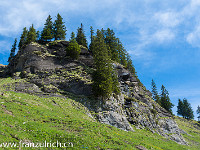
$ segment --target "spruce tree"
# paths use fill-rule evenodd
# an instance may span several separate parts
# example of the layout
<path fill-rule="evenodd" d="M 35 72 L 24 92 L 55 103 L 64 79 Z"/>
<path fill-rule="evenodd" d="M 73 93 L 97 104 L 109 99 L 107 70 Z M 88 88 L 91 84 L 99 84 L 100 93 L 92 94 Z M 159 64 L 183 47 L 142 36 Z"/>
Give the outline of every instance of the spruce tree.
<path fill-rule="evenodd" d="M 43 40 L 47 41 L 52 39 L 53 37 L 53 24 L 51 16 L 49 15 L 47 19 L 46 20 L 46 24 L 45 22 L 44 27 L 41 34 L 41 40 Z"/>
<path fill-rule="evenodd" d="M 87 40 L 84 32 L 82 23 L 81 22 L 81 27 L 77 29 L 77 35 L 76 40 L 79 45 L 82 45 L 87 48 L 88 47 L 87 44 Z"/>
<path fill-rule="evenodd" d="M 31 27 L 30 27 L 27 35 L 26 44 L 28 44 L 32 42 L 35 42 L 37 38 L 36 30 L 35 29 L 33 25 L 33 23 Z"/>
<path fill-rule="evenodd" d="M 183 101 L 180 99 L 178 99 L 177 113 L 177 115 L 183 116 L 184 118 L 184 110 Z"/>
<path fill-rule="evenodd" d="M 183 100 L 183 117 L 187 119 L 193 119 L 194 117 L 193 111 L 191 106 L 187 99 L 185 97 Z"/>
<path fill-rule="evenodd" d="M 90 26 L 90 34 L 91 44 L 94 38 L 94 31 L 92 26 Z"/>
<path fill-rule="evenodd" d="M 174 106 L 171 102 L 170 98 L 169 97 L 169 93 L 168 92 L 162 84 L 161 90 L 160 101 L 160 105 L 168 111 L 172 113 L 171 107 L 172 108 Z"/>
<path fill-rule="evenodd" d="M 123 46 L 120 40 L 117 38 L 117 47 L 119 55 L 119 63 L 122 64 L 126 69 L 127 67 L 127 63 L 128 65 L 127 58 L 127 52 Z"/>
<path fill-rule="evenodd" d="M 74 41 L 75 42 L 76 41 L 75 34 L 74 32 L 71 33 L 70 42 Z"/>
<path fill-rule="evenodd" d="M 23 33 L 21 34 L 20 41 L 18 45 L 19 50 L 21 50 L 21 48 L 25 45 L 27 40 L 28 30 L 25 28 L 27 27 L 23 28 Z"/>
<path fill-rule="evenodd" d="M 63 21 L 63 19 L 60 15 L 58 12 L 57 17 L 54 23 L 54 36 L 55 40 L 65 40 L 66 32 L 67 31 Z"/>
<path fill-rule="evenodd" d="M 177 114 L 182 116 L 183 118 L 188 119 L 193 119 L 194 117 L 192 108 L 190 104 L 186 98 L 182 99 L 184 100 L 179 99 L 178 102 L 179 100 L 177 108 Z"/>
<path fill-rule="evenodd" d="M 94 47 L 93 47 L 94 33 L 93 27 L 91 25 L 90 30 L 90 40 L 91 42 L 89 46 L 89 51 L 92 52 L 92 51 Z"/>
<path fill-rule="evenodd" d="M 154 101 L 156 101 L 159 105 L 160 103 L 160 97 L 159 97 L 157 89 L 156 84 L 152 78 L 151 86 L 152 90 L 151 93 L 152 91 L 152 97 Z"/>
<path fill-rule="evenodd" d="M 8 59 L 9 64 L 13 59 L 15 55 L 16 48 L 17 42 L 17 38 L 15 38 L 14 43 L 12 46 L 9 58 Z"/>
<path fill-rule="evenodd" d="M 197 109 L 197 111 L 196 111 L 199 116 L 197 117 L 199 122 L 200 120 L 200 106 L 198 106 Z"/>
<path fill-rule="evenodd" d="M 104 41 L 101 31 L 97 30 L 97 34 L 95 38 L 94 39 L 94 43 L 93 43 L 95 48 L 93 51 L 94 62 L 96 71 L 95 69 L 93 76 L 93 91 L 95 96 L 99 97 L 101 96 L 104 100 L 110 96 L 112 92 L 113 89 L 112 84 L 113 83 L 112 78 L 112 70 L 111 61 L 108 55 L 107 47 Z"/>

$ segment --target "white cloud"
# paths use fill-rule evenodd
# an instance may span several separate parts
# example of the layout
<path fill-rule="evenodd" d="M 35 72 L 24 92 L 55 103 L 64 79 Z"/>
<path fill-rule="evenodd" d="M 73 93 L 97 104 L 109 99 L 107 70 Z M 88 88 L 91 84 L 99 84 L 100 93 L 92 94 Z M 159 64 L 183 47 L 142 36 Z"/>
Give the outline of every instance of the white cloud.
<path fill-rule="evenodd" d="M 195 47 L 200 47 L 200 26 L 197 26 L 199 27 L 195 27 L 197 28 L 186 36 L 186 39 L 188 43 Z"/>
<path fill-rule="evenodd" d="M 173 40 L 175 37 L 175 33 L 172 31 L 168 29 L 163 29 L 165 30 L 160 30 L 156 32 L 153 36 L 153 38 L 155 39 L 155 43 L 157 40 L 160 44 L 161 43 L 167 42 Z"/>
<path fill-rule="evenodd" d="M 5 10 L 4 11 L 0 11 L 1 15 L 0 16 L 1 17 L 3 21 L 0 24 L 0 34 L 2 35 L 11 36 L 14 34 L 21 32 L 22 28 L 26 26 L 30 26 L 33 22 L 36 27 L 37 27 L 41 26 L 44 22 L 45 19 L 48 14 L 48 12 L 38 3 L 30 0 L 26 1 L 15 1 L 11 0 L 13 1 L 7 1 L 2 4 Z"/>
<path fill-rule="evenodd" d="M 154 15 L 155 20 L 157 20 L 162 26 L 167 27 L 173 27 L 177 26 L 180 22 L 180 18 L 178 18 L 178 16 L 177 12 L 174 12 L 170 11 L 168 12 L 159 12 Z"/>

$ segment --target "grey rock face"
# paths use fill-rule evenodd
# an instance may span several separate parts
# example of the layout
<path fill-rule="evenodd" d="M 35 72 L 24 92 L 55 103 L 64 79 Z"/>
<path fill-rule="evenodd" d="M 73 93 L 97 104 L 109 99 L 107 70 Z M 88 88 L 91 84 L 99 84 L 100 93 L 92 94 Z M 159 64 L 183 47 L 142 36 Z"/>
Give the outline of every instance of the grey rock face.
<path fill-rule="evenodd" d="M 159 126 L 158 131 L 161 135 L 165 136 L 165 137 L 177 142 L 178 143 L 183 145 L 187 145 L 187 143 L 184 139 L 181 134 L 183 131 L 179 129 L 179 128 L 175 121 L 171 118 L 167 119 L 159 119 Z"/>

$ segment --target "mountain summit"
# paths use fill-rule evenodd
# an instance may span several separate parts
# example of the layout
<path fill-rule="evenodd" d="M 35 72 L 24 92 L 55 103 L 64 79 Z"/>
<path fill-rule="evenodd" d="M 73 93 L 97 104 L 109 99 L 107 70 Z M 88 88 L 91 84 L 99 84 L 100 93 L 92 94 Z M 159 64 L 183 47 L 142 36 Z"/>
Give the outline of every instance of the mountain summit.
<path fill-rule="evenodd" d="M 66 50 L 69 46 L 70 42 L 62 40 L 56 40 L 58 41 L 48 42 L 42 44 L 34 42 L 27 45 L 22 49 L 18 53 L 0 75 L 3 76 L 12 76 L 16 81 L 16 82 L 4 84 L 5 89 L 8 91 L 22 92 L 44 97 L 70 97 L 79 103 L 80 103 L 88 110 L 87 115 L 92 118 L 92 120 L 101 122 L 129 132 L 134 132 L 133 125 L 137 129 L 147 129 L 153 133 L 156 133 L 176 142 L 183 145 L 187 145 L 187 143 L 184 139 L 181 134 L 186 132 L 178 127 L 171 113 L 167 111 L 155 102 L 152 98 L 151 92 L 148 91 L 133 74 L 122 65 L 113 61 L 111 66 L 117 75 L 117 80 L 119 84 L 120 92 L 119 94 L 112 93 L 107 99 L 103 99 L 94 95 L 93 88 L 93 72 L 95 71 L 93 55 L 86 47 L 79 45 L 81 50 L 78 59 L 73 59 L 68 55 Z"/>

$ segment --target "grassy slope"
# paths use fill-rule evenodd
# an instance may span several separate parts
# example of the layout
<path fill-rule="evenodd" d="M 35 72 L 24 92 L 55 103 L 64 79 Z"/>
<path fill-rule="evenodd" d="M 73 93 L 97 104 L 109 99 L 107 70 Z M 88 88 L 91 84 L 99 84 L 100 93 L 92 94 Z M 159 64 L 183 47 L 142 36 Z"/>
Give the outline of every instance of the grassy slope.
<path fill-rule="evenodd" d="M 48 142 L 56 142 L 57 140 L 60 142 L 71 142 L 75 145 L 72 149 L 112 149 L 129 150 L 136 149 L 135 145 L 141 145 L 149 149 L 153 149 L 158 150 L 162 149 L 167 150 L 175 150 L 198 149 L 200 138 L 200 131 L 190 126 L 189 122 L 184 122 L 180 119 L 176 119 L 181 128 L 182 128 L 193 136 L 183 135 L 189 140 L 190 146 L 184 146 L 176 143 L 156 134 L 153 134 L 147 130 L 139 130 L 135 129 L 136 132 L 129 132 L 123 131 L 114 127 L 102 124 L 95 121 L 86 115 L 86 108 L 79 103 L 71 99 L 58 98 L 54 97 L 50 98 L 42 98 L 37 96 L 21 93 L 16 93 L 11 91 L 4 91 L 4 90 L 2 85 L 6 83 L 14 82 L 16 81 L 9 78 L 5 79 L 0 79 L 0 90 L 5 92 L 3 96 L 0 96 L 0 144 L 3 142 L 12 142 L 19 143 L 20 140 L 34 143 L 47 141 Z"/>

